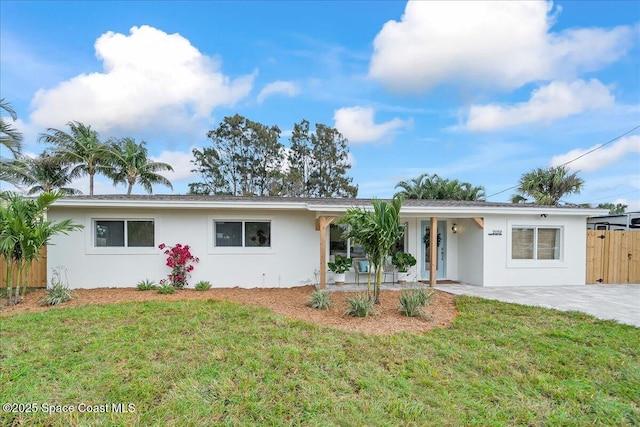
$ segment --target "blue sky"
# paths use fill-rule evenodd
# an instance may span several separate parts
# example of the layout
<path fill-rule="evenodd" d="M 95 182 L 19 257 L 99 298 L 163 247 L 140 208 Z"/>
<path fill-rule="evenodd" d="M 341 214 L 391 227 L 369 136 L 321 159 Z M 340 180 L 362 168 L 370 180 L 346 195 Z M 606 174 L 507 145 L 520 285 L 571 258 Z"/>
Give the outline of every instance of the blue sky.
<path fill-rule="evenodd" d="M 63 128 L 70 119 L 90 124 L 104 138 L 130 136 L 147 141 L 152 157 L 172 164 L 177 171 L 169 175 L 176 193 L 186 193 L 188 183 L 199 179 L 190 172 L 191 148 L 207 146 L 206 131 L 215 128 L 225 116 L 237 114 L 283 129 L 282 142 L 287 145 L 291 127 L 303 119 L 336 127 L 350 140 L 351 175 L 359 186 L 359 197 L 390 197 L 397 183 L 428 172 L 485 186 L 490 201 L 508 201 L 519 178 L 531 169 L 564 163 L 640 125 L 640 1 L 478 2 L 318 1 L 76 2 L 1 0 L 0 5 L 0 94 L 15 107 L 28 153 L 40 153 L 45 147 L 37 143 L 37 135 L 48 127 Z M 640 130 L 636 130 L 570 164 L 586 182 L 583 192 L 566 200 L 579 203 L 622 202 L 640 211 Z M 106 179 L 98 179 L 96 193 L 125 192 L 124 187 L 114 188 Z M 85 178 L 75 185 L 86 192 L 89 184 Z M 155 193 L 166 193 L 170 190 L 157 186 Z"/>

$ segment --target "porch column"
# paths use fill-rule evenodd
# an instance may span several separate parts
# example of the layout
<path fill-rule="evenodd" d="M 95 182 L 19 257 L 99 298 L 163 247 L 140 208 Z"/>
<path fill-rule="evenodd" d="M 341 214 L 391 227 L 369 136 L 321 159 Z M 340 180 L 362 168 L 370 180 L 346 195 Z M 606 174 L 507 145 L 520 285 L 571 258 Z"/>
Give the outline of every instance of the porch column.
<path fill-rule="evenodd" d="M 437 221 L 437 217 L 430 217 L 430 252 L 429 256 L 430 260 L 430 271 L 429 286 L 433 288 L 436 284 L 436 279 L 437 273 L 436 269 L 438 253 L 437 236 L 438 232 Z"/>
<path fill-rule="evenodd" d="M 322 216 L 316 219 L 316 230 L 319 230 L 320 234 L 320 266 L 319 283 L 320 289 L 326 289 L 326 270 L 327 266 L 326 251 L 327 242 L 326 241 L 326 232 L 327 228 L 337 217 L 326 216 Z"/>

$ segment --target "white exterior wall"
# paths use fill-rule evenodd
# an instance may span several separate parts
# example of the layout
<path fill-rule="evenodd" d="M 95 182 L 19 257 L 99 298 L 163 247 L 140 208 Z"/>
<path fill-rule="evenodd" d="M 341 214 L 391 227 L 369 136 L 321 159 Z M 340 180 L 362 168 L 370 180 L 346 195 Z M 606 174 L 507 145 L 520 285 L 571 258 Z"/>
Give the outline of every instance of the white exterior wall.
<path fill-rule="evenodd" d="M 461 219 L 455 222 L 458 226 L 458 233 L 455 234 L 458 243 L 457 247 L 458 271 L 458 278 L 453 280 L 458 280 L 464 283 L 475 285 L 483 285 L 484 281 L 484 263 L 485 255 L 483 249 L 484 230 L 479 227 L 475 222 L 469 219 Z"/>
<path fill-rule="evenodd" d="M 48 211 L 48 217 L 53 220 L 71 218 L 74 222 L 83 224 L 85 228 L 65 236 L 55 236 L 48 248 L 48 278 L 56 266 L 65 266 L 71 288 L 124 287 L 134 287 L 140 280 L 149 279 L 157 283 L 168 275 L 171 270 L 165 265 L 166 257 L 157 246 L 161 243 L 172 245 L 179 243 L 190 246 L 193 255 L 200 258 L 189 280 L 191 286 L 201 280 L 209 281 L 215 287 L 290 287 L 314 283 L 319 260 L 319 234 L 315 229 L 315 214 L 303 211 L 237 211 L 208 209 L 86 209 L 54 207 Z M 93 240 L 93 219 L 153 219 L 155 223 L 155 248 L 133 248 L 95 247 Z M 215 248 L 213 242 L 213 222 L 215 220 L 271 220 L 271 248 Z"/>
<path fill-rule="evenodd" d="M 584 285 L 586 278 L 586 221 L 584 217 L 561 216 L 551 215 L 544 217 L 537 215 L 521 215 L 515 216 L 498 215 L 484 217 L 484 277 L 483 286 L 541 286 Z M 561 244 L 559 260 L 511 260 L 511 230 L 512 226 L 528 226 L 561 227 Z"/>

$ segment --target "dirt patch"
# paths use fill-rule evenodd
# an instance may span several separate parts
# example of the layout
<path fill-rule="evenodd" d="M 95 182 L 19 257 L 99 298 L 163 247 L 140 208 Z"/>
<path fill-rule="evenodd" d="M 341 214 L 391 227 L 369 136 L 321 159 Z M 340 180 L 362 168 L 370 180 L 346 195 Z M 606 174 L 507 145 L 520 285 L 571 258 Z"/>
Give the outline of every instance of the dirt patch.
<path fill-rule="evenodd" d="M 348 292 L 334 292 L 330 295 L 335 307 L 328 310 L 320 310 L 311 308 L 306 305 L 314 288 L 309 286 L 291 288 L 256 288 L 252 289 L 234 288 L 217 288 L 202 292 L 191 289 L 180 290 L 170 295 L 161 295 L 154 291 L 139 291 L 133 288 L 78 289 L 74 291 L 75 298 L 58 306 L 48 307 L 39 307 L 38 302 L 46 291 L 40 290 L 28 293 L 21 304 L 0 308 L 0 316 L 6 316 L 15 313 L 36 312 L 88 305 L 105 304 L 133 301 L 149 301 L 153 300 L 170 301 L 200 299 L 218 299 L 267 308 L 279 314 L 296 319 L 346 331 L 370 334 L 388 334 L 404 332 L 421 333 L 436 328 L 447 327 L 453 320 L 457 314 L 454 303 L 454 296 L 437 290 L 427 311 L 431 318 L 407 317 L 397 311 L 400 291 L 381 291 L 380 305 L 376 305 L 377 314 L 367 318 L 353 318 L 343 314 L 348 305 L 345 299 L 355 294 Z"/>

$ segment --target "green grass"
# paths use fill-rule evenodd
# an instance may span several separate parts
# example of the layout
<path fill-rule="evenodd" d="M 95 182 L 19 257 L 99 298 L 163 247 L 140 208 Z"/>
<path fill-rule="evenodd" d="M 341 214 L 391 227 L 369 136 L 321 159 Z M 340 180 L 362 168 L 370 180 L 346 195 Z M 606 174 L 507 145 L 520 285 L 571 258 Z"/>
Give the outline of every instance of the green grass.
<path fill-rule="evenodd" d="M 68 426 L 136 425 L 145 426 L 249 425 L 266 426 L 297 425 L 323 426 L 528 425 L 533 426 L 640 425 L 640 329 L 575 313 L 565 313 L 460 296 L 456 301 L 460 314 L 450 328 L 430 331 L 422 335 L 369 336 L 338 331 L 288 319 L 265 310 L 221 301 L 148 302 L 86 307 L 0 317 L 0 378 L 2 402 L 75 405 L 135 404 L 136 412 L 122 413 L 19 414 L 0 412 L 0 425 Z"/>

